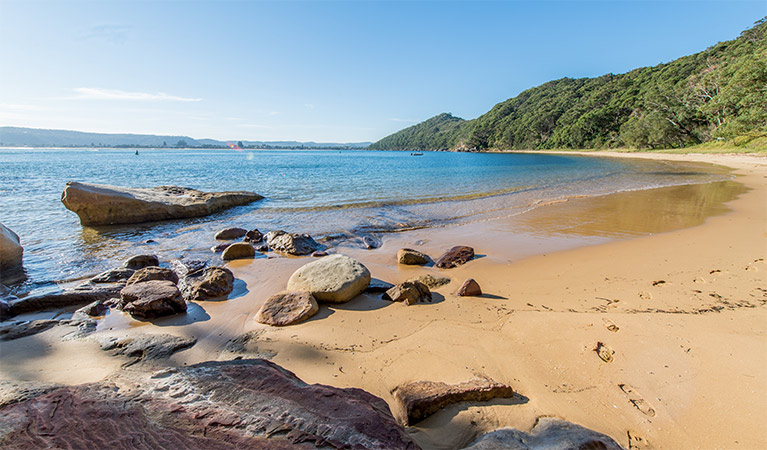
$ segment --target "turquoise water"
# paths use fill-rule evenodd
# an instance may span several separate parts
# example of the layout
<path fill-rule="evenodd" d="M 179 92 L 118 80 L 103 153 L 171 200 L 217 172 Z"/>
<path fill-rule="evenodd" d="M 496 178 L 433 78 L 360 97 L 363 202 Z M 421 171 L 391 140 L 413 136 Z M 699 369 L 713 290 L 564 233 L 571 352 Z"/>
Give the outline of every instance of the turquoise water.
<path fill-rule="evenodd" d="M 432 227 L 518 214 L 548 200 L 572 196 L 591 195 L 680 184 L 697 183 L 722 179 L 724 175 L 701 171 L 699 167 L 653 161 L 641 161 L 545 154 L 505 154 L 426 152 L 422 157 L 403 152 L 291 150 L 262 151 L 142 149 L 137 157 L 131 149 L 0 149 L 0 221 L 20 235 L 25 248 L 24 269 L 28 279 L 15 290 L 28 290 L 79 277 L 112 267 L 132 254 L 151 252 L 166 260 L 182 257 L 200 259 L 217 258 L 210 251 L 215 230 L 229 226 L 310 233 L 333 243 L 367 234 L 380 238 L 389 232 L 418 227 Z M 251 190 L 267 197 L 262 201 L 203 218 L 147 224 L 91 228 L 80 226 L 77 215 L 65 209 L 59 200 L 65 184 L 69 180 L 137 187 L 179 185 L 208 191 Z"/>

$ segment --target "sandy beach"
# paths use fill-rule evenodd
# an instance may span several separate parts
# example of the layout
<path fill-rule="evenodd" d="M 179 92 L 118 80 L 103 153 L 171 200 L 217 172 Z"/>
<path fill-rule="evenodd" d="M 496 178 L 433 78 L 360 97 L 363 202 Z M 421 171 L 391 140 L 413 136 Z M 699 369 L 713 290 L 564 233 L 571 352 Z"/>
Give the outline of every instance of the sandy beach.
<path fill-rule="evenodd" d="M 284 289 L 289 275 L 310 259 L 271 257 L 227 263 L 239 281 L 228 301 L 193 304 L 185 316 L 140 323 L 115 310 L 99 323 L 97 336 L 164 332 L 199 340 L 192 348 L 174 354 L 167 364 L 180 365 L 230 358 L 223 350 L 230 339 L 248 332 L 257 334 L 257 355 L 270 358 L 307 382 L 361 388 L 394 405 L 393 389 L 405 383 L 423 380 L 457 383 L 482 375 L 515 388 L 515 398 L 446 408 L 407 429 L 416 442 L 425 449 L 450 449 L 466 447 L 482 434 L 505 426 L 528 431 L 539 417 L 558 417 L 608 435 L 626 448 L 729 449 L 767 449 L 767 250 L 767 158 L 755 156 L 589 152 L 585 155 L 694 161 L 731 167 L 735 176 L 731 181 L 556 201 L 522 215 L 452 227 L 417 230 L 383 236 L 381 248 L 370 250 L 350 246 L 332 249 L 361 261 L 374 277 L 394 284 L 427 273 L 449 277 L 452 282 L 434 290 L 434 302 L 407 306 L 382 300 L 378 294 L 364 294 L 343 305 L 320 307 L 319 313 L 304 323 L 277 329 L 252 320 L 265 298 Z M 0 343 L 0 379 L 76 384 L 97 381 L 120 370 L 123 360 L 101 351 L 93 340 L 60 340 L 67 330 L 58 327 L 35 335 Z M 454 245 L 471 245 L 479 256 L 465 265 L 450 270 L 396 265 L 395 253 L 404 246 L 417 249 L 435 258 Z M 456 290 L 468 278 L 474 278 L 482 288 L 483 297 L 457 297 Z M 600 345 L 614 352 L 611 362 L 602 361 L 595 349 Z"/>

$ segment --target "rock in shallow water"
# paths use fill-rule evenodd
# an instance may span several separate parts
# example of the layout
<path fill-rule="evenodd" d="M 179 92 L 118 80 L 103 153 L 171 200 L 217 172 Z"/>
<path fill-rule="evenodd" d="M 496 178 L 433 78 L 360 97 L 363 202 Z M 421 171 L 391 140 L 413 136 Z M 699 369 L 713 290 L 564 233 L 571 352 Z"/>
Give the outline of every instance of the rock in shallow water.
<path fill-rule="evenodd" d="M 255 251 L 252 245 L 248 243 L 242 242 L 230 244 L 223 252 L 222 255 L 222 259 L 226 261 L 230 260 L 243 259 L 253 258 L 255 255 Z"/>
<path fill-rule="evenodd" d="M 253 202 L 262 199 L 260 195 L 250 192 L 218 192 L 208 193 L 188 188 L 173 186 L 163 186 L 151 188 L 130 188 L 78 182 L 68 182 L 62 194 L 61 200 L 65 207 L 78 215 L 82 225 L 99 225 L 122 224 L 205 216 L 224 209 Z"/>
<path fill-rule="evenodd" d="M 147 267 L 154 266 L 159 266 L 159 259 L 154 255 L 137 255 L 130 258 L 123 263 L 123 267 L 128 269 L 137 270 Z"/>
<path fill-rule="evenodd" d="M 293 255 L 306 255 L 311 253 L 318 249 L 319 245 L 310 235 L 306 234 L 289 233 L 280 230 L 268 232 L 265 237 L 267 245 L 273 250 Z"/>
<path fill-rule="evenodd" d="M 8 268 L 18 266 L 22 264 L 23 256 L 23 248 L 20 242 L 19 236 L 14 232 L 0 223 L 0 268 Z"/>
<path fill-rule="evenodd" d="M 315 299 L 309 291 L 289 291 L 276 294 L 268 298 L 256 315 L 255 320 L 260 323 L 276 326 L 285 326 L 301 322 L 309 318 L 318 312 L 319 307 Z"/>
<path fill-rule="evenodd" d="M 134 316 L 144 318 L 153 318 L 185 312 L 186 310 L 186 304 L 179 290 L 175 284 L 169 281 L 152 280 L 127 286 L 120 291 L 120 305 L 123 310 Z"/>
<path fill-rule="evenodd" d="M 170 281 L 175 284 L 179 281 L 178 275 L 171 269 L 152 266 L 154 267 L 146 267 L 137 271 L 127 280 L 126 284 L 130 285 L 143 282 L 155 280 L 165 280 Z"/>
<path fill-rule="evenodd" d="M 246 235 L 247 231 L 246 229 L 235 227 L 223 229 L 216 233 L 214 237 L 217 240 L 231 240 L 239 238 Z"/>
<path fill-rule="evenodd" d="M 302 290 L 309 291 L 319 302 L 338 303 L 343 303 L 350 300 L 364 291 L 370 283 L 371 275 L 367 268 L 358 261 L 345 255 L 336 254 L 324 257 L 303 266 L 294 272 L 287 284 L 287 290 L 292 291 L 298 291 Z"/>
<path fill-rule="evenodd" d="M 0 447 L 7 448 L 88 448 L 98 443 L 109 448 L 138 448 L 198 449 L 263 448 L 276 449 L 353 448 L 377 450 L 418 449 L 417 445 L 395 421 L 383 400 L 359 389 L 351 388 L 342 389 L 318 384 L 308 385 L 286 370 L 265 360 L 211 362 L 149 374 L 128 370 L 108 382 L 62 387 L 0 408 Z"/>
<path fill-rule="evenodd" d="M 97 275 L 90 279 L 90 283 L 106 283 L 125 282 L 134 274 L 135 270 L 123 267 L 124 268 L 117 268 L 105 271 Z"/>

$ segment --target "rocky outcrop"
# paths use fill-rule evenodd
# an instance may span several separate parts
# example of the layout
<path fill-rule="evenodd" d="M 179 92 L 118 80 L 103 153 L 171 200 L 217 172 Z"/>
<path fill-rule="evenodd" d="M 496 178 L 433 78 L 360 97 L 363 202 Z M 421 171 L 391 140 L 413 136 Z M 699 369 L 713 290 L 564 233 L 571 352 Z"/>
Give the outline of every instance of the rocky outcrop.
<path fill-rule="evenodd" d="M 405 248 L 401 248 L 397 253 L 397 260 L 399 264 L 408 265 L 423 265 L 428 264 L 430 260 L 429 256 L 423 253 L 413 249 Z"/>
<path fill-rule="evenodd" d="M 55 320 L 34 320 L 32 321 L 21 321 L 8 323 L 0 326 L 0 341 L 8 341 L 36 334 L 47 330 L 59 324 L 59 321 Z"/>
<path fill-rule="evenodd" d="M 159 259 L 154 255 L 136 255 L 131 257 L 123 263 L 123 267 L 128 269 L 137 270 L 141 269 L 146 267 L 159 266 Z"/>
<path fill-rule="evenodd" d="M 423 283 L 416 281 L 406 281 L 391 288 L 384 293 L 383 299 L 398 302 L 403 302 L 408 306 L 421 302 L 432 302 L 432 295 L 428 287 Z"/>
<path fill-rule="evenodd" d="M 569 422 L 549 417 L 538 418 L 532 430 L 528 433 L 514 429 L 501 429 L 493 431 L 482 436 L 465 450 L 557 450 L 561 449 L 594 450 L 624 450 L 621 446 L 608 436 Z"/>
<path fill-rule="evenodd" d="M 185 312 L 186 310 L 186 304 L 179 290 L 175 284 L 169 281 L 165 281 L 153 280 L 129 285 L 122 289 L 120 293 L 120 306 L 122 310 L 129 313 L 133 316 L 148 319 Z"/>
<path fill-rule="evenodd" d="M 253 258 L 255 255 L 255 251 L 252 245 L 248 243 L 242 242 L 230 244 L 223 252 L 222 255 L 222 259 L 226 261 L 230 260 L 243 259 Z"/>
<path fill-rule="evenodd" d="M 514 392 L 511 387 L 496 382 L 488 378 L 483 377 L 473 379 L 465 382 L 451 385 L 442 382 L 420 381 L 397 387 L 394 391 L 394 397 L 398 405 L 395 414 L 405 425 L 411 425 L 416 423 L 445 407 L 462 402 L 485 402 L 497 398 L 510 398 L 514 396 Z"/>
<path fill-rule="evenodd" d="M 285 326 L 301 322 L 309 318 L 318 312 L 319 307 L 315 299 L 309 291 L 287 291 L 270 296 L 258 312 L 255 318 L 257 322 L 274 326 Z"/>
<path fill-rule="evenodd" d="M 267 245 L 273 250 L 292 255 L 305 255 L 310 254 L 319 248 L 319 244 L 308 234 L 287 233 L 287 232 L 280 230 L 268 232 L 265 237 Z"/>
<path fill-rule="evenodd" d="M 436 261 L 435 266 L 439 268 L 446 269 L 453 268 L 464 264 L 475 257 L 474 250 L 472 247 L 464 246 L 455 246 L 449 250 Z"/>
<path fill-rule="evenodd" d="M 336 303 L 343 303 L 350 300 L 364 291 L 370 283 L 371 275 L 367 268 L 358 261 L 345 255 L 336 254 L 328 256 L 307 264 L 298 269 L 290 278 L 287 284 L 287 291 L 298 291 L 302 290 L 309 291 L 319 302 Z"/>
<path fill-rule="evenodd" d="M 21 245 L 19 236 L 14 232 L 0 223 L 0 269 L 14 267 L 21 265 L 23 258 L 23 248 Z"/>
<path fill-rule="evenodd" d="M 150 448 L 223 450 L 232 448 L 307 449 L 323 448 L 389 450 L 414 449 L 418 447 L 392 416 L 383 400 L 359 389 L 306 384 L 289 371 L 265 360 L 210 362 L 148 374 L 138 371 L 126 370 L 118 377 L 106 382 L 63 387 L 0 408 L 0 447 L 7 449 L 44 448 L 99 448 L 121 449 Z"/>
<path fill-rule="evenodd" d="M 473 279 L 471 278 L 466 280 L 457 292 L 457 296 L 482 296 L 482 291 L 478 283 Z"/>
<path fill-rule="evenodd" d="M 136 271 L 126 282 L 127 285 L 155 280 L 163 280 L 170 281 L 175 284 L 179 281 L 178 275 L 171 269 L 153 266 L 148 267 Z"/>
<path fill-rule="evenodd" d="M 213 237 L 217 240 L 230 240 L 237 239 L 246 235 L 247 231 L 246 229 L 235 227 L 228 228 L 223 229 L 216 233 L 217 234 Z"/>
<path fill-rule="evenodd" d="M 82 225 L 111 225 L 205 216 L 224 209 L 249 203 L 262 199 L 260 195 L 250 192 L 218 192 L 208 193 L 188 188 L 175 186 L 163 186 L 151 188 L 130 188 L 78 182 L 68 182 L 63 192 L 61 200 L 65 207 L 78 215 Z"/>
<path fill-rule="evenodd" d="M 229 269 L 222 267 L 215 266 L 201 269 L 191 272 L 181 279 L 179 283 L 180 288 L 185 299 L 189 301 L 203 301 L 221 299 L 225 297 L 233 291 L 234 275 Z"/>
<path fill-rule="evenodd" d="M 407 281 L 418 281 L 424 284 L 431 289 L 435 289 L 441 287 L 450 283 L 451 279 L 446 277 L 436 276 L 430 274 L 426 274 Z"/>
<path fill-rule="evenodd" d="M 103 316 L 110 308 L 102 301 L 95 301 L 75 311 L 72 318 L 87 317 L 94 317 Z"/>
<path fill-rule="evenodd" d="M 166 334 L 143 334 L 132 336 L 103 336 L 96 339 L 102 350 L 109 352 L 113 356 L 123 356 L 131 359 L 124 366 L 132 365 L 137 363 L 156 362 L 162 362 L 177 352 L 191 347 L 196 344 L 196 339 L 192 338 L 187 338 Z"/>

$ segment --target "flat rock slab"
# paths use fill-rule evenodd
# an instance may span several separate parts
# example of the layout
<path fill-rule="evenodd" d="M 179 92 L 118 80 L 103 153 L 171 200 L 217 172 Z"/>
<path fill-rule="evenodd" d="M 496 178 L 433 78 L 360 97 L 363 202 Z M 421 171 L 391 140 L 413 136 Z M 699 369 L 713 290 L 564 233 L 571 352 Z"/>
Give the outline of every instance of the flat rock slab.
<path fill-rule="evenodd" d="M 475 257 L 474 250 L 472 247 L 464 246 L 455 246 L 449 250 L 436 261 L 435 266 L 439 268 L 446 269 L 453 268 L 464 264 Z"/>
<path fill-rule="evenodd" d="M 293 273 L 287 284 L 287 291 L 310 291 L 318 302 L 337 303 L 345 303 L 364 291 L 370 283 L 371 275 L 367 268 L 358 261 L 345 255 L 336 254 L 324 257 L 301 267 Z"/>
<path fill-rule="evenodd" d="M 102 301 L 107 300 L 118 295 L 124 285 L 120 283 L 115 284 L 98 284 L 91 287 L 86 287 L 53 293 L 29 296 L 19 299 L 12 300 L 8 302 L 9 311 L 8 312 L 11 316 L 24 313 L 63 308 L 71 306 L 82 305 L 101 300 Z"/>
<path fill-rule="evenodd" d="M 34 320 L 32 321 L 24 321 L 7 323 L 0 326 L 0 341 L 8 341 L 36 334 L 47 330 L 59 324 L 59 321 L 55 320 Z"/>
<path fill-rule="evenodd" d="M 497 398 L 510 398 L 514 396 L 514 392 L 512 388 L 487 378 L 476 378 L 462 383 L 450 385 L 442 382 L 424 381 L 413 382 L 395 389 L 394 396 L 398 404 L 396 416 L 406 425 L 411 425 L 416 423 L 445 407 L 462 402 L 485 402 Z"/>
<path fill-rule="evenodd" d="M 143 282 L 157 280 L 165 280 L 174 283 L 178 283 L 179 279 L 177 274 L 171 269 L 153 266 L 149 266 L 138 270 L 127 280 L 126 285 L 130 285 Z"/>
<path fill-rule="evenodd" d="M 255 318 L 257 322 L 274 326 L 285 326 L 301 322 L 309 318 L 318 312 L 319 307 L 315 299 L 311 293 L 307 291 L 289 291 L 276 294 L 269 297 L 258 312 Z"/>
<path fill-rule="evenodd" d="M 566 449 L 591 450 L 624 450 L 621 446 L 608 436 L 569 422 L 555 418 L 545 417 L 538 419 L 534 427 L 529 433 L 513 429 L 501 429 L 493 431 L 482 436 L 465 450 L 562 450 Z"/>
<path fill-rule="evenodd" d="M 169 281 L 154 280 L 128 285 L 120 291 L 120 305 L 123 310 L 134 316 L 144 318 L 155 318 L 185 312 L 186 310 L 186 303 L 179 290 L 175 284 Z"/>
<path fill-rule="evenodd" d="M 101 273 L 97 275 L 90 279 L 90 283 L 106 283 L 125 282 L 134 274 L 135 270 L 123 267 L 108 270 Z"/>
<path fill-rule="evenodd" d="M 139 362 L 157 362 L 165 360 L 178 351 L 186 349 L 195 345 L 197 339 L 191 338 L 185 338 L 173 335 L 165 334 L 143 334 L 135 336 L 123 336 L 119 337 L 111 336 L 100 337 L 97 340 L 102 350 L 109 352 L 113 356 L 125 356 L 133 359 L 125 365 L 127 366 Z"/>
<path fill-rule="evenodd" d="M 392 416 L 383 400 L 359 389 L 306 384 L 290 372 L 265 360 L 211 362 L 149 374 L 128 369 L 111 381 L 63 387 L 0 408 L 0 447 L 7 449 L 45 448 L 176 449 L 229 449 L 233 448 L 280 449 L 349 448 L 379 450 L 413 450 L 419 448 Z"/>
<path fill-rule="evenodd" d="M 189 188 L 174 186 L 163 186 L 151 188 L 129 188 L 97 184 L 74 182 L 68 182 L 62 194 L 62 202 L 66 208 L 76 213 L 79 217 L 82 225 L 106 225 L 136 223 L 163 220 L 205 216 L 227 208 L 246 204 L 263 199 L 260 195 L 250 192 L 204 192 Z"/>

